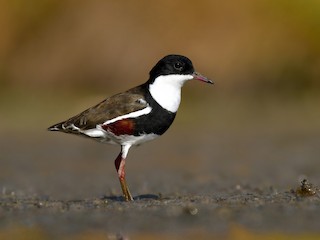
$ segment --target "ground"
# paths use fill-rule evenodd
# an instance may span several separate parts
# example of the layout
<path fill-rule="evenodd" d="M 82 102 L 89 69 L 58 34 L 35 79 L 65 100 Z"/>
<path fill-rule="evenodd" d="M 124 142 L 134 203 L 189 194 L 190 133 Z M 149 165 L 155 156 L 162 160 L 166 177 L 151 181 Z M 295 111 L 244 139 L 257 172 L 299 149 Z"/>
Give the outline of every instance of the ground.
<path fill-rule="evenodd" d="M 173 127 L 161 138 L 130 150 L 126 167 L 128 184 L 136 201 L 126 203 L 121 196 L 121 190 L 113 162 L 119 151 L 119 147 L 100 144 L 90 140 L 60 133 L 47 132 L 44 128 L 55 123 L 45 120 L 37 130 L 14 131 L 2 130 L 1 148 L 0 165 L 0 239 L 195 239 L 299 239 L 320 239 L 320 217 L 319 173 L 320 165 L 320 133 L 315 108 L 310 107 L 307 112 L 304 107 L 296 107 L 284 113 L 273 109 L 271 114 L 253 118 L 250 110 L 247 115 L 229 118 L 226 110 L 223 115 L 214 115 L 221 110 L 217 105 L 212 117 L 208 113 L 206 120 L 196 127 L 194 123 L 200 119 L 197 115 L 178 115 Z"/>

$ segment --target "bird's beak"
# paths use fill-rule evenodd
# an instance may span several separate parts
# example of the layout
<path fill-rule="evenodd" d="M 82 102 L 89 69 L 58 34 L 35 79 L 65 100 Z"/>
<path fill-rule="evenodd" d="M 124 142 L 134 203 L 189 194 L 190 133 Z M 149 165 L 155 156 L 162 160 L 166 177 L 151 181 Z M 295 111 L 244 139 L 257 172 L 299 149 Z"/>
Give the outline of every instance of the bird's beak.
<path fill-rule="evenodd" d="M 197 72 L 195 72 L 192 74 L 193 78 L 193 79 L 208 83 L 213 84 L 214 84 L 214 82 L 206 77 Z"/>

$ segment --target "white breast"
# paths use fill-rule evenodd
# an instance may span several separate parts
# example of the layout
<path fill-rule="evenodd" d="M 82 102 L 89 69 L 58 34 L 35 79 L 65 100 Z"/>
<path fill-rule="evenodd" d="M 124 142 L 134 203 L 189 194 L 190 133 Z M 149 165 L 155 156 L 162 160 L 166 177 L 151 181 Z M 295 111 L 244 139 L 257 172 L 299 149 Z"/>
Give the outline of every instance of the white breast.
<path fill-rule="evenodd" d="M 184 75 L 172 74 L 170 75 L 166 75 L 157 77 L 153 83 L 149 86 L 149 91 L 154 99 L 161 106 L 165 109 L 169 111 L 174 113 L 178 110 L 181 98 L 181 89 L 184 83 L 189 80 L 193 79 L 193 75 Z"/>

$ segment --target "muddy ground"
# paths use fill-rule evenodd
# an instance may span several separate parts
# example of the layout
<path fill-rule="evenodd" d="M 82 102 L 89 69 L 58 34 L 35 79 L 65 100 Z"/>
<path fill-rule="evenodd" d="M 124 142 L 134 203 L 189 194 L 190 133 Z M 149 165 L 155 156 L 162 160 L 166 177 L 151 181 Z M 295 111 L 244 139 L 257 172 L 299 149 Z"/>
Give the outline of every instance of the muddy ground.
<path fill-rule="evenodd" d="M 252 119 L 252 116 L 232 119 L 226 115 L 218 116 L 215 121 L 210 116 L 197 127 L 192 124 L 199 119 L 195 116 L 186 116 L 178 117 L 172 128 L 162 138 L 130 150 L 127 162 L 127 179 L 135 201 L 128 203 L 123 201 L 113 162 L 119 151 L 118 147 L 99 144 L 89 140 L 59 133 L 46 132 L 45 128 L 56 121 L 42 121 L 36 130 L 16 131 L 2 130 L 0 164 L 0 239 L 196 239 L 292 239 L 320 239 L 320 196 L 319 192 L 320 178 L 320 130 L 317 119 L 311 119 L 309 112 L 302 114 L 297 111 Z M 305 178 L 309 181 L 301 183 Z M 307 118 L 309 124 L 304 124 Z"/>

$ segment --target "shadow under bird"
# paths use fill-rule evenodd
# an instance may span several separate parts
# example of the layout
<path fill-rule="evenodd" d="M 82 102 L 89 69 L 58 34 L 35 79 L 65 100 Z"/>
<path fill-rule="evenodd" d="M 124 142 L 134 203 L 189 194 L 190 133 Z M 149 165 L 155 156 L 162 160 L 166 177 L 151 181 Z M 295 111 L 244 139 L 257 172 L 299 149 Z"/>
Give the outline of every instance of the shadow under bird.
<path fill-rule="evenodd" d="M 185 82 L 193 79 L 212 84 L 213 82 L 195 71 L 192 62 L 187 57 L 179 55 L 168 55 L 163 58 L 154 66 L 150 72 L 149 80 L 143 84 L 108 98 L 94 106 L 67 120 L 49 127 L 48 130 L 74 134 L 84 136 L 98 141 L 103 143 L 116 144 L 121 145 L 121 150 L 115 161 L 115 165 L 118 175 L 125 200 L 128 201 L 134 200 L 127 185 L 125 175 L 125 162 L 129 149 L 134 145 L 138 145 L 156 138 L 163 134 L 171 125 L 176 115 L 181 99 L 181 89 Z"/>

